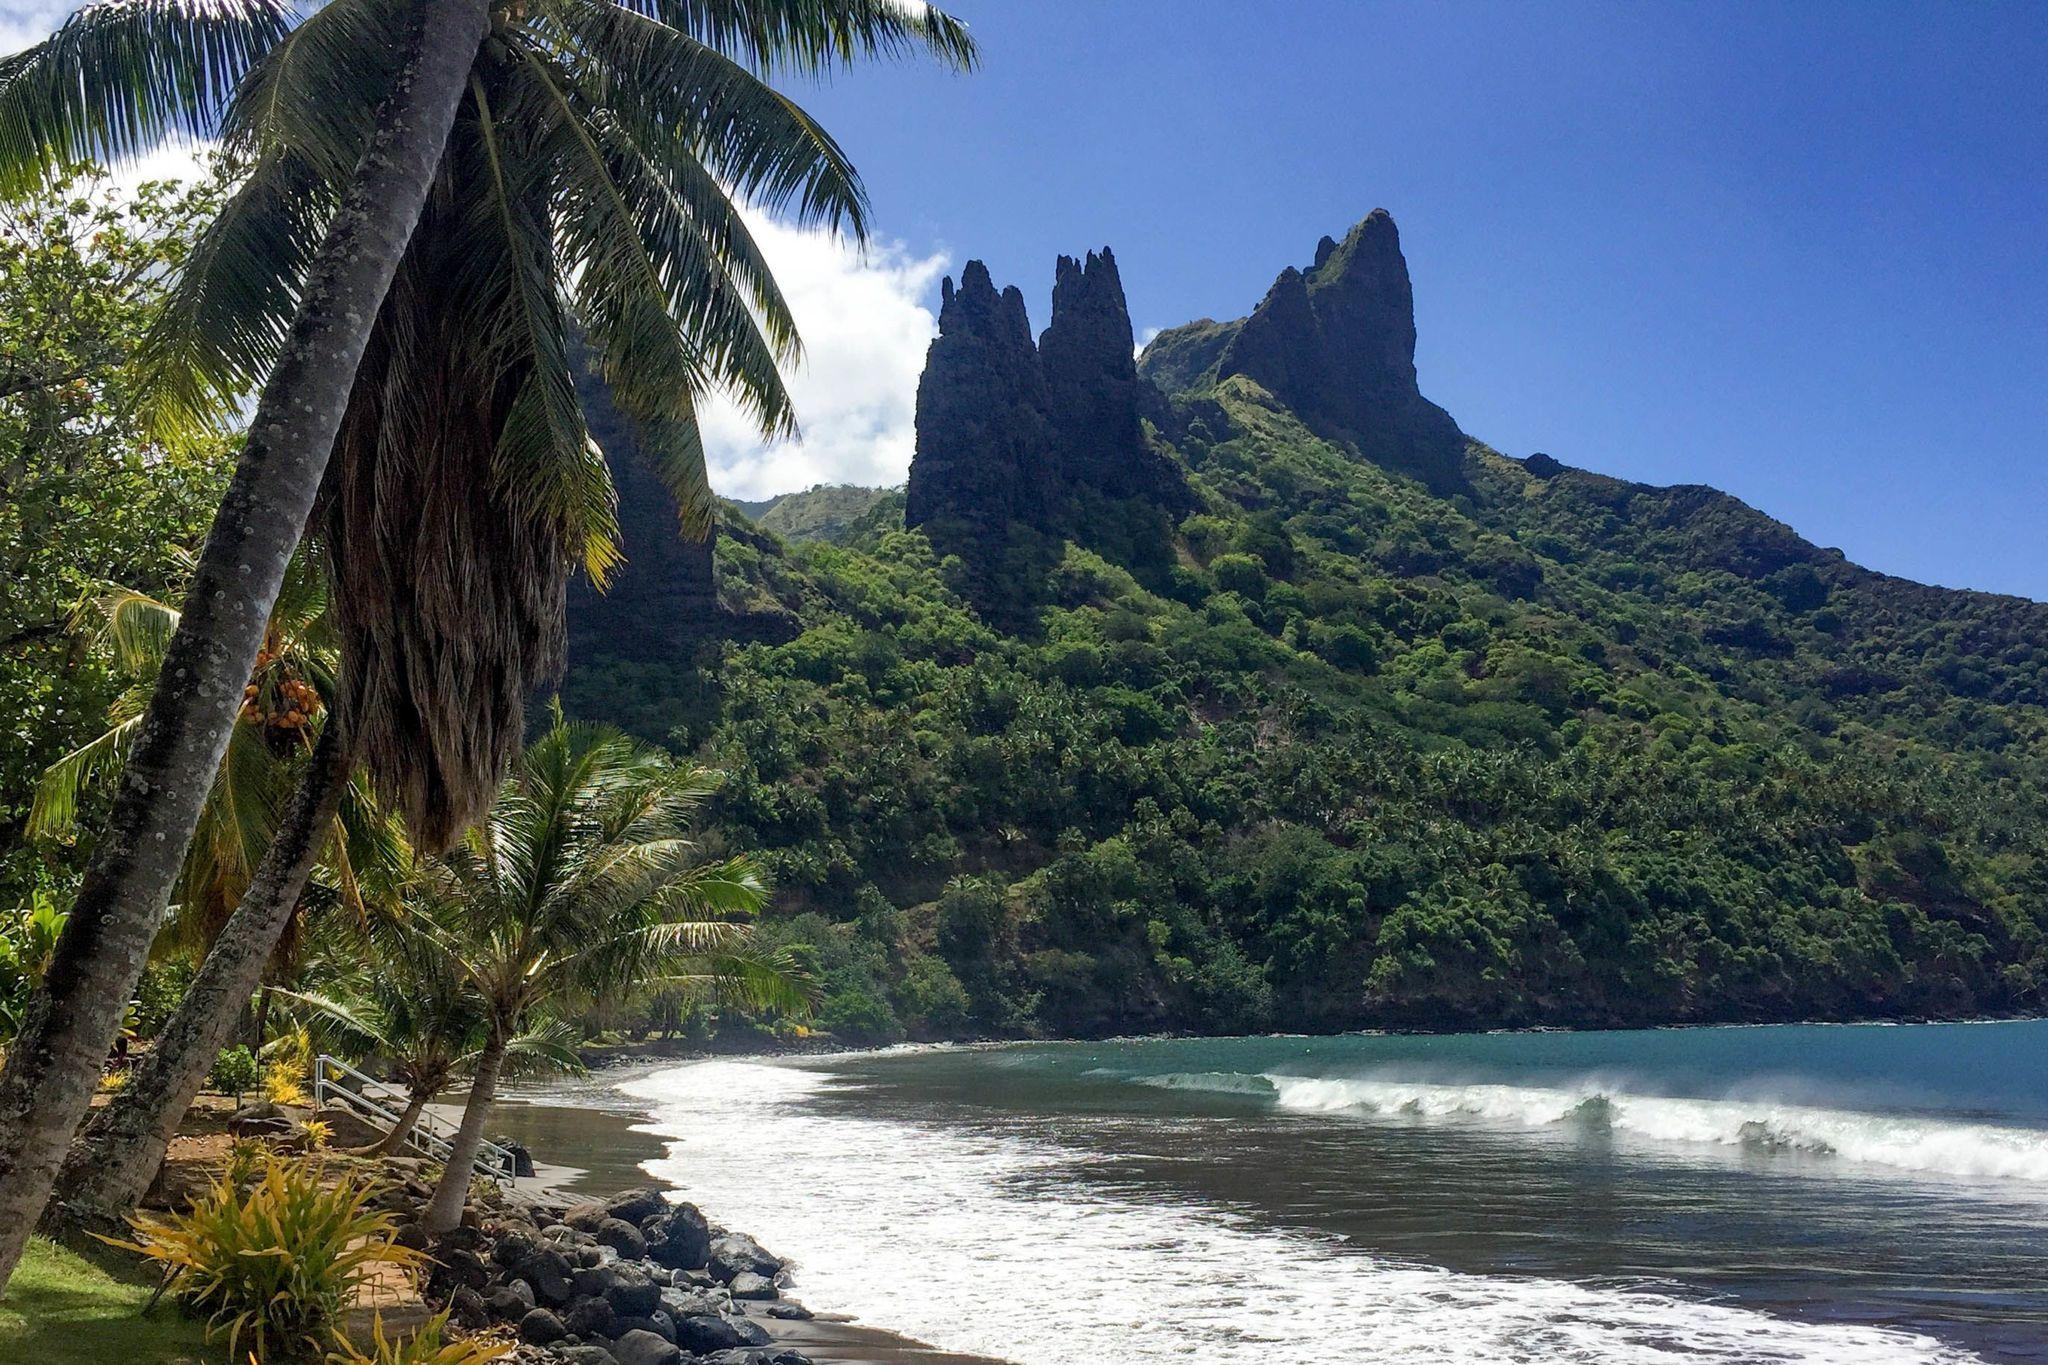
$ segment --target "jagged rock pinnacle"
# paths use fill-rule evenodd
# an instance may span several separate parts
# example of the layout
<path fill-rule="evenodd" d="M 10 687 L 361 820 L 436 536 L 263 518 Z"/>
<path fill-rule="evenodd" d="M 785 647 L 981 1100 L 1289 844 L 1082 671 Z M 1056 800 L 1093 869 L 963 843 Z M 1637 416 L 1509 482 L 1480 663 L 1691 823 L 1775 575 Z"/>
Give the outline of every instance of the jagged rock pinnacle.
<path fill-rule="evenodd" d="M 1412 287 L 1393 217 L 1377 208 L 1337 242 L 1326 236 L 1318 244 L 1310 271 L 1287 268 L 1225 346 L 1215 370 L 1217 379 L 1240 373 L 1260 383 L 1316 429 L 1354 443 L 1365 457 L 1420 477 L 1440 492 L 1461 486 L 1465 440 L 1449 415 L 1420 395 L 1414 363 L 1415 333 Z"/>

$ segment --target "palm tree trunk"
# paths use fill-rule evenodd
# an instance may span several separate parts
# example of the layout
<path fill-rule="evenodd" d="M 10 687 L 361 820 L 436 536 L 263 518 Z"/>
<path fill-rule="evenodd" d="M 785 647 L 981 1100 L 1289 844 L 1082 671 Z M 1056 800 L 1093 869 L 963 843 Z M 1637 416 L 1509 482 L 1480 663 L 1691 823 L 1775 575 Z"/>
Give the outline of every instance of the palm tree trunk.
<path fill-rule="evenodd" d="M 116 1098 L 94 1115 L 65 1160 L 57 1182 L 56 1201 L 83 1214 L 117 1218 L 142 1198 L 160 1167 L 170 1138 L 198 1092 L 219 1051 L 231 1038 L 321 853 L 353 767 L 339 717 L 330 719 L 250 886 L 204 960 L 189 989 L 160 1034 L 157 1043 Z"/>
<path fill-rule="evenodd" d="M 216 515 L 110 815 L 55 955 L 0 1077 L 0 1293 L 47 1201 L 63 1154 L 88 1106 L 121 1016 L 139 977 L 223 749 L 290 555 L 307 521 L 371 328 L 427 197 L 490 18 L 488 0 L 434 0 L 418 5 L 419 28 L 412 52 L 382 111 L 378 131 L 313 263 L 287 343 L 263 392 L 230 488 Z"/>
<path fill-rule="evenodd" d="M 410 1090 L 409 1098 L 397 1121 L 387 1134 L 368 1149 L 369 1154 L 383 1156 L 394 1155 L 403 1149 L 405 1140 L 415 1127 L 422 1112 L 434 1096 L 422 1086 Z"/>
<path fill-rule="evenodd" d="M 460 1223 L 475 1160 L 482 1144 L 506 1050 L 506 1031 L 496 1023 L 477 1061 L 462 1118 L 443 1173 L 421 1220 L 428 1234 L 438 1235 L 453 1229 Z"/>

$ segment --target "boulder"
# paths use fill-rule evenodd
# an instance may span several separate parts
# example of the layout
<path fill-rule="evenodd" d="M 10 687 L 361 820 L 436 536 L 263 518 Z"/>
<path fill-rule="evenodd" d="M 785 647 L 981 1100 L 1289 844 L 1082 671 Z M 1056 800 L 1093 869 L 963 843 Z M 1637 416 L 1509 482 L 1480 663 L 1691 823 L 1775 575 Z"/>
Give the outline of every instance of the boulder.
<path fill-rule="evenodd" d="M 556 1248 L 541 1246 L 532 1252 L 513 1269 L 516 1277 L 525 1281 L 531 1286 L 538 1302 L 543 1305 L 562 1306 L 570 1300 L 572 1267 L 567 1257 Z"/>
<path fill-rule="evenodd" d="M 669 1288 L 661 1290 L 661 1308 L 675 1319 L 692 1316 L 718 1316 L 724 1305 L 705 1292 Z"/>
<path fill-rule="evenodd" d="M 634 1224 L 618 1218 L 606 1218 L 594 1233 L 600 1246 L 611 1248 L 623 1257 L 636 1260 L 646 1256 L 647 1248 L 645 1239 Z"/>
<path fill-rule="evenodd" d="M 494 1318 L 483 1297 L 474 1289 L 464 1285 L 457 1287 L 449 1297 L 448 1310 L 451 1317 L 458 1323 L 467 1328 L 478 1329 L 488 1326 Z"/>
<path fill-rule="evenodd" d="M 615 1269 L 613 1282 L 605 1289 L 605 1297 L 620 1316 L 642 1316 L 657 1311 L 661 1306 L 662 1286 L 640 1271 L 626 1266 Z"/>
<path fill-rule="evenodd" d="M 524 1279 L 513 1279 L 504 1284 L 492 1287 L 483 1296 L 484 1305 L 495 1318 L 510 1322 L 518 1322 L 538 1305 L 532 1287 Z"/>
<path fill-rule="evenodd" d="M 799 1304 L 787 1301 L 768 1304 L 764 1311 L 767 1316 L 775 1319 L 795 1321 L 810 1320 L 814 1316 L 811 1311 Z"/>
<path fill-rule="evenodd" d="M 244 1106 L 236 1111 L 228 1118 L 226 1126 L 229 1132 L 239 1137 L 288 1136 L 298 1132 L 306 1111 L 263 1101 Z"/>
<path fill-rule="evenodd" d="M 711 1242 L 707 1265 L 712 1275 L 722 1282 L 728 1282 L 741 1273 L 750 1272 L 771 1279 L 783 1268 L 783 1262 L 767 1252 L 752 1238 L 744 1234 L 727 1232 Z"/>
<path fill-rule="evenodd" d="M 652 1217 L 666 1213 L 669 1207 L 664 1191 L 657 1187 L 645 1187 L 623 1193 L 609 1200 L 606 1206 L 609 1216 L 639 1226 Z"/>
<path fill-rule="evenodd" d="M 340 1106 L 328 1106 L 314 1111 L 310 1117 L 324 1125 L 328 1131 L 325 1140 L 327 1147 L 341 1149 L 365 1147 L 381 1141 L 386 1135 L 385 1129 L 347 1108 Z"/>
<path fill-rule="evenodd" d="M 563 1216 L 563 1223 L 575 1230 L 587 1233 L 595 1233 L 599 1227 L 610 1215 L 605 1204 L 599 1201 L 590 1201 L 570 1208 Z"/>
<path fill-rule="evenodd" d="M 635 1329 L 624 1333 L 618 1339 L 614 1353 L 620 1365 L 675 1365 L 682 1360 L 682 1354 L 676 1345 L 651 1331 Z"/>
<path fill-rule="evenodd" d="M 642 1224 L 647 1256 L 661 1265 L 676 1269 L 694 1269 L 704 1266 L 708 1257 L 711 1240 L 708 1222 L 700 1210 L 690 1204 L 679 1204 Z"/>
<path fill-rule="evenodd" d="M 779 1297 L 778 1290 L 771 1279 L 751 1271 L 743 1271 L 733 1277 L 728 1287 L 734 1298 L 744 1300 L 771 1300 Z"/>
<path fill-rule="evenodd" d="M 555 1350 L 558 1358 L 567 1365 L 619 1365 L 618 1359 L 608 1348 L 592 1343 L 582 1343 L 568 1346 L 557 1346 Z"/>
<path fill-rule="evenodd" d="M 445 1242 L 436 1252 L 436 1262 L 429 1278 L 430 1284 L 440 1287 L 460 1286 L 480 1291 L 491 1282 L 491 1270 L 481 1257 L 474 1251 L 458 1247 L 448 1247 Z"/>
<path fill-rule="evenodd" d="M 678 1319 L 676 1325 L 676 1343 L 685 1349 L 700 1354 L 750 1344 L 734 1322 L 723 1317 L 712 1315 L 693 1315 Z"/>
<path fill-rule="evenodd" d="M 537 1243 L 535 1238 L 521 1231 L 509 1231 L 500 1236 L 491 1253 L 491 1259 L 498 1265 L 508 1267 L 516 1266 L 536 1249 Z"/>
<path fill-rule="evenodd" d="M 676 1333 L 674 1318 L 658 1310 L 654 1314 L 647 1316 L 619 1316 L 615 1321 L 615 1331 L 621 1339 L 630 1331 L 639 1330 L 651 1332 L 667 1341 L 674 1341 Z"/>
<path fill-rule="evenodd" d="M 520 1341 L 530 1344 L 545 1346 L 558 1342 L 567 1335 L 567 1330 L 559 1317 L 546 1308 L 533 1308 L 519 1320 L 517 1332 Z"/>
<path fill-rule="evenodd" d="M 610 1334 L 615 1322 L 616 1314 L 608 1301 L 600 1297 L 578 1299 L 562 1320 L 569 1333 L 582 1337 Z"/>

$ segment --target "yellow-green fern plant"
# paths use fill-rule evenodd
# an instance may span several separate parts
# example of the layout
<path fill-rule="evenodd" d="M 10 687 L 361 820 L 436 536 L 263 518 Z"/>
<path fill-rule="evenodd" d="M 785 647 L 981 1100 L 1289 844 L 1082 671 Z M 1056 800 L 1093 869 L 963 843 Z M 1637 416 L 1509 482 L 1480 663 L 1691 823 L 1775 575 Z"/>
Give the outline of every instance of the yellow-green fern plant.
<path fill-rule="evenodd" d="M 260 1160 L 260 1175 L 247 1191 L 221 1177 L 185 1213 L 163 1217 L 139 1213 L 130 1219 L 134 1240 L 102 1239 L 156 1263 L 164 1272 L 166 1289 L 194 1313 L 206 1317 L 209 1337 L 226 1336 L 229 1358 L 263 1362 L 319 1356 L 343 1345 L 339 1320 L 355 1293 L 385 1266 L 416 1272 L 426 1261 L 420 1253 L 394 1244 L 395 1216 L 365 1207 L 372 1187 L 347 1180 L 325 1185 L 320 1163 L 265 1154 Z"/>
<path fill-rule="evenodd" d="M 509 1345 L 478 1338 L 444 1339 L 448 1315 L 444 1313 L 428 1320 L 414 1335 L 395 1339 L 387 1337 L 380 1314 L 375 1320 L 371 1348 L 366 1352 L 347 1342 L 328 1356 L 329 1365 L 483 1365 L 509 1354 Z"/>

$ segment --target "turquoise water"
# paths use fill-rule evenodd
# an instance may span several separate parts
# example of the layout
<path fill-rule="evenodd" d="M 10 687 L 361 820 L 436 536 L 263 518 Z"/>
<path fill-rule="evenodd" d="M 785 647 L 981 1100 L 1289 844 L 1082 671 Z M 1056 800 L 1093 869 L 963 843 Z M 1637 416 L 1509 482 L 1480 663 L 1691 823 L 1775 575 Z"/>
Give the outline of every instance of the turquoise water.
<path fill-rule="evenodd" d="M 2048 1362 L 2048 1022 L 1902 1026 L 1814 1026 L 1579 1034 L 1166 1040 L 915 1050 L 778 1063 L 710 1063 L 652 1077 L 633 1088 L 675 1147 L 655 1169 L 732 1219 L 800 1255 L 809 1298 L 951 1345 L 1038 1365 L 1100 1360 L 1544 1362 Z M 787 1164 L 767 1189 L 743 1153 L 777 1153 Z"/>

